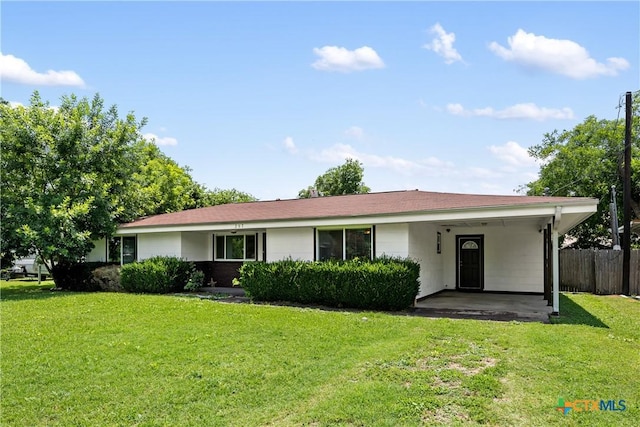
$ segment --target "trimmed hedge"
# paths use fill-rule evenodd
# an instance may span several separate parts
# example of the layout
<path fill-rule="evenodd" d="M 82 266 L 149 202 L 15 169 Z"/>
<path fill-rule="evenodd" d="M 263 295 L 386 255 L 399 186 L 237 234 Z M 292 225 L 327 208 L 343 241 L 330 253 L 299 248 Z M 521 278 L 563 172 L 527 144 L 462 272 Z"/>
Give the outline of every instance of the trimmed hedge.
<path fill-rule="evenodd" d="M 248 296 L 258 301 L 284 301 L 340 307 L 383 310 L 402 310 L 412 305 L 419 290 L 419 276 L 420 268 L 418 263 L 410 259 L 380 258 L 372 261 L 366 260 L 335 261 L 317 262 L 286 260 L 267 263 L 263 262 L 246 262 L 240 269 L 240 281 Z"/>
<path fill-rule="evenodd" d="M 194 271 L 194 264 L 176 257 L 166 257 L 160 256 L 147 259 L 141 262 L 136 262 L 122 266 L 120 274 L 120 284 L 123 289 L 129 292 L 142 293 L 161 293 L 178 292 L 183 290 L 191 278 Z"/>
<path fill-rule="evenodd" d="M 61 262 L 53 266 L 51 273 L 53 279 L 56 287 L 62 289 L 70 291 L 96 291 L 100 288 L 92 282 L 92 269 L 90 263 L 65 262 Z"/>

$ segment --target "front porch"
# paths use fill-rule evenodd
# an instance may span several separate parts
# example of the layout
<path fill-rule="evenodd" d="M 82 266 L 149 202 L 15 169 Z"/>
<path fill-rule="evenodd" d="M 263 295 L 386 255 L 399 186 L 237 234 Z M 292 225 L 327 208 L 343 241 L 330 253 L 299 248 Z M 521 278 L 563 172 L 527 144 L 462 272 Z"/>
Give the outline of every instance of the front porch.
<path fill-rule="evenodd" d="M 480 292 L 443 291 L 420 300 L 414 306 L 417 313 L 431 317 L 468 318 L 507 321 L 530 321 L 548 323 L 552 309 L 543 298 L 543 294 L 527 294 Z"/>

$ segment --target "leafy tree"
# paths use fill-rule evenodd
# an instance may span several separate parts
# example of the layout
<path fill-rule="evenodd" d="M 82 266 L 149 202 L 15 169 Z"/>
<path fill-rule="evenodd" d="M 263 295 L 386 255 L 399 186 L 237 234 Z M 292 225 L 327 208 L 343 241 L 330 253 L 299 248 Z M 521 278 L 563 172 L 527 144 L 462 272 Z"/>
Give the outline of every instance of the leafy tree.
<path fill-rule="evenodd" d="M 361 194 L 370 192 L 370 188 L 366 186 L 362 180 L 364 171 L 362 165 L 359 161 L 352 159 L 347 159 L 343 165 L 331 168 L 322 175 L 317 177 L 314 186 L 299 191 L 298 198 L 309 198 L 313 189 L 317 190 L 320 195 L 327 196 L 351 194 Z"/>
<path fill-rule="evenodd" d="M 137 123 L 132 113 L 120 120 L 115 106 L 105 110 L 103 101 L 97 93 L 91 101 L 71 96 L 63 97 L 60 108 L 54 109 L 34 92 L 29 106 L 13 107 L 0 97 L 0 165 L 2 188 L 0 204 L 1 217 L 0 250 L 3 265 L 11 263 L 14 257 L 38 254 L 50 272 L 57 264 L 77 262 L 91 250 L 96 239 L 114 234 L 117 224 L 145 216 L 219 204 L 256 200 L 252 195 L 235 190 L 208 189 L 192 179 L 189 167 L 182 167 L 160 151 L 156 145 L 143 139 L 139 132 L 146 120 Z"/>
<path fill-rule="evenodd" d="M 139 153 L 139 168 L 132 178 L 136 190 L 134 196 L 135 206 L 124 220 L 132 220 L 139 217 L 172 212 L 199 207 L 206 193 L 206 189 L 194 181 L 190 174 L 190 168 L 180 166 L 173 160 L 162 152 L 155 144 L 145 141 L 140 141 L 136 147 Z"/>
<path fill-rule="evenodd" d="M 138 122 L 131 112 L 121 119 L 115 106 L 105 109 L 103 99 L 97 94 L 90 100 L 73 96 L 62 97 L 60 107 L 55 109 L 41 99 L 37 91 L 33 93 L 29 106 L 12 107 L 0 102 L 0 173 L 2 183 L 0 253 L 21 256 L 37 254 L 49 271 L 57 264 L 78 261 L 92 249 L 94 240 L 101 236 L 112 235 L 117 224 L 131 208 L 131 177 L 136 170 L 138 158 L 135 144 L 140 138 L 140 130 L 146 120 Z"/>
<path fill-rule="evenodd" d="M 624 153 L 624 120 L 598 120 L 595 116 L 590 116 L 571 130 L 556 131 L 545 134 L 542 143 L 529 148 L 529 154 L 542 163 L 538 180 L 528 183 L 525 187 L 528 195 L 579 196 L 596 198 L 600 200 L 597 213 L 570 232 L 577 239 L 575 246 L 580 247 L 589 247 L 607 242 L 610 235 L 610 220 L 609 205 L 611 201 L 610 189 L 613 184 L 616 188 L 619 222 L 622 225 L 622 213 Z M 638 135 L 640 128 L 640 92 L 635 92 L 633 99 L 632 160 L 632 211 L 635 218 L 640 217 L 640 145 Z"/>
<path fill-rule="evenodd" d="M 254 201 L 258 200 L 253 196 L 235 189 L 222 189 L 216 188 L 212 190 L 206 190 L 199 205 L 202 206 L 209 206 L 232 203 L 241 203 Z"/>
<path fill-rule="evenodd" d="M 174 160 L 162 153 L 155 144 L 142 140 L 137 147 L 140 154 L 140 167 L 133 177 L 134 185 L 136 189 L 133 198 L 136 204 L 135 208 L 131 211 L 126 220 L 131 220 L 139 217 L 172 212 L 220 204 L 253 201 L 257 199 L 251 195 L 234 189 L 217 189 L 211 190 L 193 180 L 190 167 L 180 167 Z"/>

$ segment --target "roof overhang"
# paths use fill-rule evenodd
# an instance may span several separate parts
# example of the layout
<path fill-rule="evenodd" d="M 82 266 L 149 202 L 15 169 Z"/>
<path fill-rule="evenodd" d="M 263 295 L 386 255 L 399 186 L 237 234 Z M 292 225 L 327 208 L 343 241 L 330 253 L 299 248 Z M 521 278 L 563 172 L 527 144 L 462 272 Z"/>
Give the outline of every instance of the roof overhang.
<path fill-rule="evenodd" d="M 562 204 L 546 203 L 527 205 L 520 205 L 424 211 L 395 214 L 365 215 L 278 220 L 235 222 L 226 222 L 138 227 L 129 225 L 128 227 L 118 229 L 116 235 L 176 232 L 201 231 L 213 232 L 234 230 L 239 231 L 281 228 L 346 226 L 366 224 L 381 224 L 427 222 L 439 224 L 499 221 L 507 222 L 518 219 L 537 219 L 542 226 L 552 222 L 559 234 L 564 234 L 589 217 L 597 211 L 597 199 L 582 199 L 574 202 L 570 201 Z M 558 219 L 558 207 L 561 213 Z"/>

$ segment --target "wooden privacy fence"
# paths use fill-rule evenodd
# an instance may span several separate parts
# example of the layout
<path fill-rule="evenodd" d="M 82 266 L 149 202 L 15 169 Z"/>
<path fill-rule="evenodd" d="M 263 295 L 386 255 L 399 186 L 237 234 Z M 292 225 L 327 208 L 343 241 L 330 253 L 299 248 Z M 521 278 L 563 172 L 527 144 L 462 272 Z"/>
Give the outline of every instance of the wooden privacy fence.
<path fill-rule="evenodd" d="M 620 294 L 622 290 L 623 262 L 623 251 L 588 249 L 566 249 L 560 251 L 559 256 L 560 290 L 574 292 L 588 292 L 596 294 Z M 632 250 L 630 261 L 630 294 L 635 295 L 640 294 L 640 250 Z"/>

